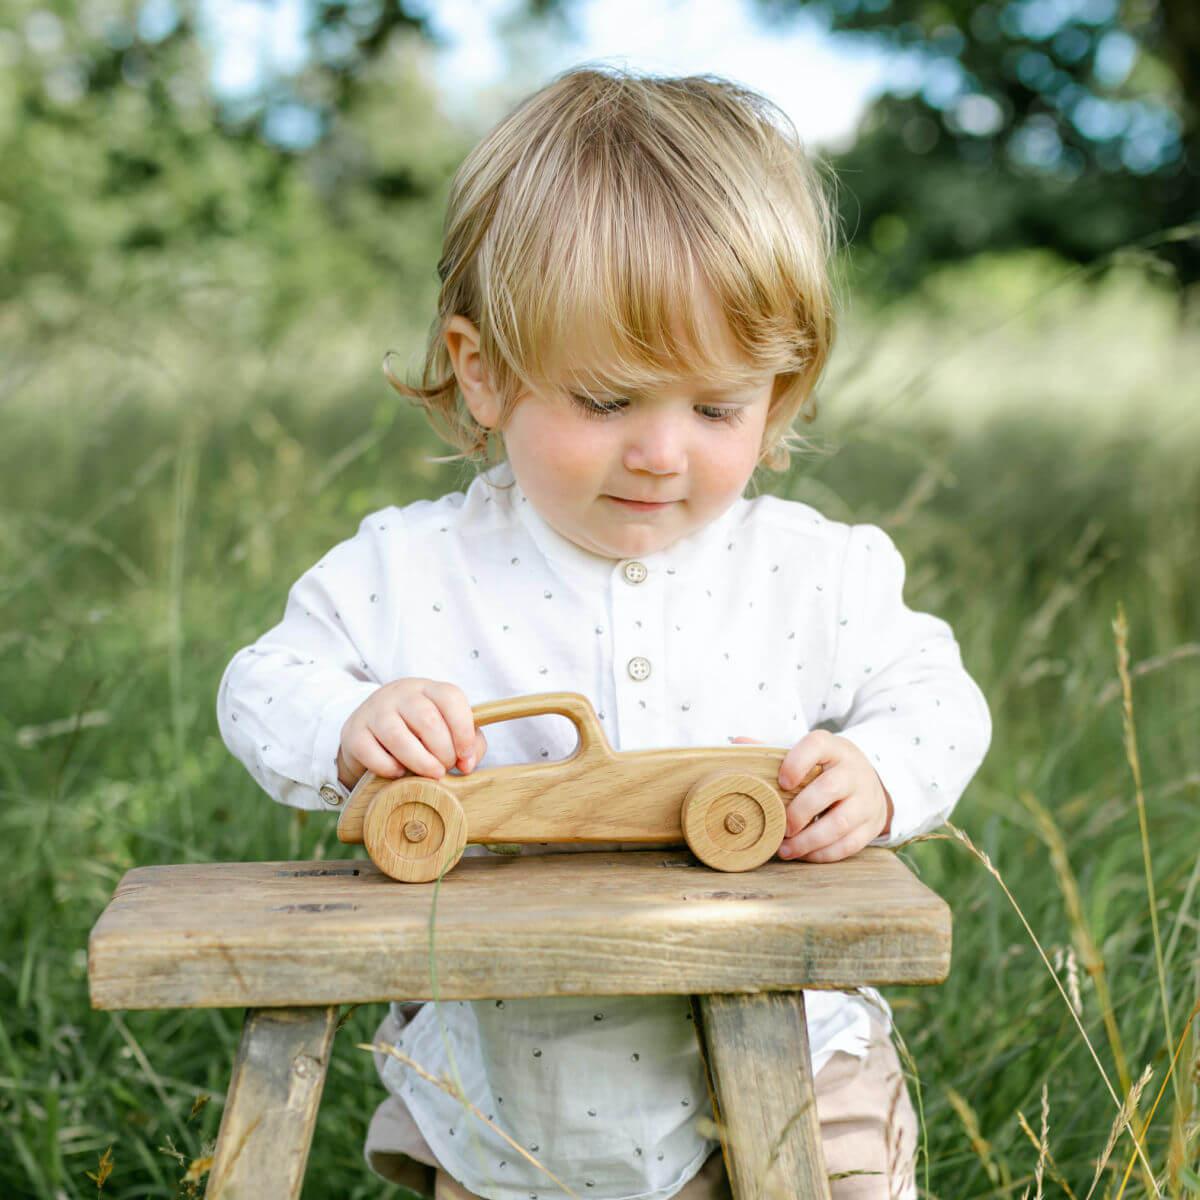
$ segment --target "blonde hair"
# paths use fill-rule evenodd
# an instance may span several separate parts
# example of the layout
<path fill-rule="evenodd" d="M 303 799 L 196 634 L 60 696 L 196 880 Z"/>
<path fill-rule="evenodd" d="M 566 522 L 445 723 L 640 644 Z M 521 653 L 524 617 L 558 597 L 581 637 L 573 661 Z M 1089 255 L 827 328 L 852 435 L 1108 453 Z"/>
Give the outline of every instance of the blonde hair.
<path fill-rule="evenodd" d="M 487 459 L 490 432 L 474 420 L 463 401 L 441 333 L 456 313 L 477 326 L 484 370 L 501 403 L 500 431 L 523 391 L 533 388 L 598 385 L 609 391 L 643 390 L 695 373 L 732 385 L 771 373 L 776 377 L 759 463 L 783 471 L 800 440 L 791 425 L 815 415 L 813 392 L 831 350 L 835 328 L 829 267 L 836 245 L 834 218 L 818 174 L 787 117 L 765 98 L 739 85 L 710 76 L 665 78 L 587 67 L 568 71 L 530 97 L 488 134 L 463 161 L 451 186 L 438 271 L 442 284 L 420 388 L 404 384 L 383 364 L 391 386 L 423 406 L 436 431 L 471 461 Z M 700 288 L 708 288 L 746 361 L 734 368 L 709 354 L 695 300 Z M 597 362 L 562 361 L 565 346 L 585 331 L 599 356 Z"/>

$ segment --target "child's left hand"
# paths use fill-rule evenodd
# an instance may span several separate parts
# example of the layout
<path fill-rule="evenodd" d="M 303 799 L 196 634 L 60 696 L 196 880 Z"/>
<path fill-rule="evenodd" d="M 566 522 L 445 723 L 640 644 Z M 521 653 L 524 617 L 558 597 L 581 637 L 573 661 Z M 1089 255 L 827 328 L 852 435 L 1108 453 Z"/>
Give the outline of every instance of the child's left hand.
<path fill-rule="evenodd" d="M 892 801 L 880 779 L 860 749 L 849 740 L 820 729 L 806 734 L 786 755 L 779 769 L 779 787 L 788 792 L 819 763 L 823 773 L 794 796 L 788 805 L 786 834 L 778 852 L 781 858 L 828 864 L 847 858 L 890 830 L 893 811 Z M 756 739 L 737 737 L 730 740 L 736 743 L 755 743 Z"/>

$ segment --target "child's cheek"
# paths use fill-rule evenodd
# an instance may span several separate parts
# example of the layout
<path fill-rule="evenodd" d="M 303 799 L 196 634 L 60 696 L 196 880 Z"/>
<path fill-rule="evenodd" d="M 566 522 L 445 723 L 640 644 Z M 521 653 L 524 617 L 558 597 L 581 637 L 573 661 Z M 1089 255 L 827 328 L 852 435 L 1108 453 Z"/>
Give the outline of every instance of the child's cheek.
<path fill-rule="evenodd" d="M 569 506 L 590 498 L 587 494 L 608 482 L 609 439 L 599 422 L 586 422 L 574 414 L 559 411 L 552 405 L 530 406 L 517 409 L 505 438 L 508 455 L 522 487 L 535 502 L 556 507 Z"/>
<path fill-rule="evenodd" d="M 535 432 L 534 449 L 545 469 L 551 470 L 564 487 L 587 485 L 586 481 L 595 474 L 604 471 L 609 440 L 599 422 L 587 423 L 572 415 L 560 416 L 556 414 L 553 418 L 540 422 Z"/>
<path fill-rule="evenodd" d="M 726 437 L 714 452 L 706 458 L 708 492 L 714 496 L 721 495 L 735 496 L 741 493 L 757 464 L 761 442 L 761 428 L 753 427 L 738 431 L 738 437 Z"/>

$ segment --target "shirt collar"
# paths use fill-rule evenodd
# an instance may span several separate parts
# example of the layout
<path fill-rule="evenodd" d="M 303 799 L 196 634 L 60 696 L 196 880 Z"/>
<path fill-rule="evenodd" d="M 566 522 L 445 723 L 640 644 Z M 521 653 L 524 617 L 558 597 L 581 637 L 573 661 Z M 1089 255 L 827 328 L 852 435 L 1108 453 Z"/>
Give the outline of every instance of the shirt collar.
<path fill-rule="evenodd" d="M 562 535 L 546 522 L 516 483 L 510 464 L 504 460 L 484 473 L 488 482 L 505 490 L 517 519 L 529 534 L 543 556 L 558 566 L 593 581 L 606 581 L 619 564 L 629 560 L 612 558 L 587 551 Z M 749 501 L 740 497 L 719 516 L 701 529 L 652 554 L 636 556 L 650 571 L 661 570 L 669 574 L 682 576 L 713 549 L 727 540 L 731 530 L 741 523 Z"/>

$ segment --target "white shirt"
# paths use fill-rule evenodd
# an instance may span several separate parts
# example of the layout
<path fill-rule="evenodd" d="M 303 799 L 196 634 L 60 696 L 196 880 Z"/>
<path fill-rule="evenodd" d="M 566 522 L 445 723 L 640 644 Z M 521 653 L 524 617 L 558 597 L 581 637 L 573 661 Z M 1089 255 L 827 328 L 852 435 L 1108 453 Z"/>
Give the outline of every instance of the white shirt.
<path fill-rule="evenodd" d="M 737 734 L 787 748 L 818 725 L 834 729 L 863 749 L 893 798 L 894 812 L 888 846 L 934 828 L 945 819 L 981 761 L 990 739 L 989 712 L 946 623 L 903 604 L 904 563 L 887 535 L 874 526 L 833 523 L 806 505 L 769 496 L 738 500 L 709 526 L 640 561 L 645 573 L 578 548 L 543 521 L 502 462 L 461 492 L 372 514 L 293 586 L 282 622 L 234 657 L 221 683 L 217 715 L 227 744 L 274 799 L 299 807 L 322 809 L 321 788 L 345 795 L 335 769 L 342 725 L 379 685 L 400 677 L 426 677 L 458 684 L 472 703 L 534 692 L 573 691 L 588 695 L 615 750 L 725 744 Z M 577 1191 L 600 1200 L 656 1200 L 674 1195 L 701 1166 L 714 1144 L 696 1130 L 696 1117 L 711 1111 L 688 1003 L 683 997 L 606 997 L 428 1003 L 404 1032 L 403 1050 L 433 1075 L 459 1078 L 468 1098 Z M 383 1080 L 406 1105 L 441 1165 L 471 1191 L 494 1200 L 566 1195 L 451 1097 L 389 1059 Z M 819 991 L 805 993 L 814 1074 L 836 1050 L 865 1054 L 871 1005 L 859 996 Z M 564 718 L 540 717 L 488 726 L 486 766 L 564 758 L 575 748 L 574 728 Z"/>

